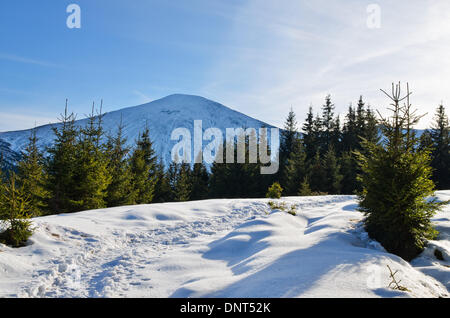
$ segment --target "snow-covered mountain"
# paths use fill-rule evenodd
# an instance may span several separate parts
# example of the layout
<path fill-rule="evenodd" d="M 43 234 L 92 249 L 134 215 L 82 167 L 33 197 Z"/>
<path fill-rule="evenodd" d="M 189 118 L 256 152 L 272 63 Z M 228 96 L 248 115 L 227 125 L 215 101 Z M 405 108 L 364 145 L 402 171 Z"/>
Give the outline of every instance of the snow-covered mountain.
<path fill-rule="evenodd" d="M 177 141 L 170 141 L 172 131 L 177 128 L 188 128 L 193 136 L 194 120 L 202 120 L 203 130 L 210 128 L 220 128 L 225 135 L 225 128 L 247 128 L 274 127 L 270 125 L 233 110 L 219 103 L 197 96 L 176 94 L 145 104 L 106 113 L 103 119 L 104 130 L 109 134 L 115 134 L 121 119 L 125 127 L 124 132 L 130 146 L 134 145 L 136 139 L 147 123 L 150 130 L 150 136 L 153 142 L 156 153 L 167 164 L 170 160 L 171 149 Z M 31 130 L 0 132 L 0 150 L 7 160 L 15 159 L 18 153 L 24 149 L 28 142 Z M 54 137 L 52 127 L 56 127 L 60 124 L 51 124 L 37 127 L 38 144 L 42 149 L 52 144 Z M 84 119 L 76 121 L 77 126 L 84 126 L 88 120 Z"/>
<path fill-rule="evenodd" d="M 10 168 L 10 165 L 20 159 L 20 157 L 18 153 L 11 150 L 10 146 L 12 146 L 8 143 L 7 143 L 0 139 L 0 169 L 5 168 L 7 169 Z"/>

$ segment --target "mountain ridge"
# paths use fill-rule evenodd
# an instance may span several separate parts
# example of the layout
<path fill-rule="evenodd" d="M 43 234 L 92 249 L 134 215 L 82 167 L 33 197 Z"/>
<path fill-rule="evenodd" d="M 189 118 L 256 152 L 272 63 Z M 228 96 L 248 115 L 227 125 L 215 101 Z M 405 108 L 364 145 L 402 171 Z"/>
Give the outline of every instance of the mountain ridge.
<path fill-rule="evenodd" d="M 201 96 L 184 94 L 172 94 L 148 103 L 123 108 L 103 114 L 103 126 L 106 134 L 114 135 L 121 120 L 124 125 L 124 134 L 127 138 L 127 146 L 133 146 L 138 135 L 148 125 L 151 139 L 153 142 L 156 153 L 166 166 L 170 161 L 170 151 L 177 141 L 171 141 L 170 136 L 172 131 L 177 128 L 188 128 L 193 137 L 194 120 L 202 120 L 203 130 L 210 128 L 219 128 L 225 136 L 225 128 L 259 128 L 264 127 L 273 128 L 273 126 L 232 109 L 229 107 Z M 0 141 L 6 158 L 17 158 L 18 154 L 26 147 L 32 129 L 0 132 Z M 60 122 L 43 125 L 35 128 L 38 139 L 38 147 L 43 150 L 47 147 L 52 145 L 54 138 L 52 127 L 60 127 Z M 87 123 L 87 118 L 76 120 L 76 126 L 81 127 Z M 6 163 L 11 165 L 12 161 Z"/>

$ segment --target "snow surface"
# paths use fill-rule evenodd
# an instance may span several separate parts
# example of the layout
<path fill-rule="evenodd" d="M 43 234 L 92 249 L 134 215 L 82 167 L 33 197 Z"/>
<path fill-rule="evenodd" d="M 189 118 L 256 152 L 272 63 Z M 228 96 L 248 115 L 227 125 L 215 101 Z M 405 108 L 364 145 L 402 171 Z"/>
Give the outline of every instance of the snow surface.
<path fill-rule="evenodd" d="M 355 211 L 357 205 L 355 196 L 283 197 L 284 202 L 297 208 L 296 216 L 277 210 L 270 210 L 265 199 L 210 200 L 184 203 L 171 203 L 121 207 L 37 218 L 33 220 L 36 230 L 28 246 L 16 250 L 0 244 L 0 297 L 448 297 L 450 266 L 450 206 L 446 208 L 433 219 L 441 232 L 439 239 L 432 242 L 425 252 L 410 264 L 398 257 L 388 253 L 376 242 L 370 240 L 361 225 L 362 214 Z M 402 292 L 388 288 L 390 281 L 387 265 L 398 272 L 395 277 L 411 292 Z M 444 253 L 445 261 L 438 261 L 433 255 L 436 246 Z M 450 198 L 450 190 L 437 193 L 442 199 Z"/>
<path fill-rule="evenodd" d="M 209 128 L 219 128 L 222 132 L 225 139 L 225 128 L 253 128 L 257 129 L 263 127 L 272 128 L 272 126 L 243 114 L 218 103 L 199 96 L 175 94 L 143 105 L 125 108 L 105 114 L 103 118 L 103 128 L 107 134 L 115 135 L 122 118 L 124 129 L 124 136 L 128 138 L 127 146 L 134 146 L 136 140 L 147 124 L 149 128 L 151 140 L 153 141 L 156 154 L 167 166 L 171 160 L 171 150 L 178 141 L 170 141 L 172 131 L 177 128 L 187 128 L 191 133 L 191 137 L 194 138 L 194 120 L 202 120 L 203 131 Z M 9 146 L 6 152 L 11 158 L 16 153 L 23 151 L 28 143 L 31 130 L 0 132 L 0 146 Z M 42 149 L 52 144 L 54 140 L 53 126 L 58 128 L 61 124 L 50 124 L 43 126 L 37 127 L 36 133 L 38 140 L 38 146 Z M 84 127 L 88 123 L 86 119 L 76 120 L 76 126 Z M 210 142 L 205 140 L 203 146 Z M 195 157 L 193 153 L 191 157 L 193 161 Z"/>

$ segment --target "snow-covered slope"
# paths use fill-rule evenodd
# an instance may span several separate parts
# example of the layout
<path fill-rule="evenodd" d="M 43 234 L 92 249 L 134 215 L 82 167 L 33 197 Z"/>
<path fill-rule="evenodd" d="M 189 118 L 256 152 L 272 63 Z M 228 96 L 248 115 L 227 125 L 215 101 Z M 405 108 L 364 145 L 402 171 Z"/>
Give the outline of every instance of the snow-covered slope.
<path fill-rule="evenodd" d="M 354 196 L 324 196 L 320 197 L 296 197 L 281 199 L 289 205 L 295 205 L 298 212 L 296 216 L 280 211 L 270 211 L 266 199 L 211 200 L 196 202 L 159 204 L 122 207 L 38 218 L 34 220 L 36 231 L 29 246 L 17 250 L 0 245 L 0 296 L 51 297 L 295 297 L 448 297 L 450 266 L 450 206 L 434 218 L 442 234 L 412 265 L 393 255 L 385 252 L 378 243 L 370 240 L 360 225 L 362 215 L 355 211 L 356 203 Z M 396 278 L 411 292 L 402 292 L 387 288 L 390 282 L 388 266 L 397 271 Z M 436 245 L 443 253 L 445 260 L 440 262 L 432 255 Z M 442 199 L 450 198 L 450 190 L 438 193 Z"/>
<path fill-rule="evenodd" d="M 150 130 L 150 135 L 155 147 L 155 151 L 166 163 L 170 161 L 170 153 L 175 141 L 170 141 L 171 132 L 176 128 L 186 128 L 190 130 L 193 137 L 193 128 L 194 120 L 202 120 L 204 131 L 208 128 L 218 128 L 222 130 L 225 137 L 225 128 L 249 128 L 272 127 L 272 126 L 233 110 L 225 106 L 199 96 L 176 94 L 143 105 L 126 108 L 117 111 L 106 113 L 103 119 L 104 128 L 107 133 L 114 134 L 122 117 L 125 128 L 124 132 L 129 145 L 133 145 L 137 137 L 147 124 Z M 28 142 L 30 130 L 0 133 L 0 143 L 3 139 L 3 145 L 10 145 L 9 150 L 16 152 L 22 151 Z M 52 127 L 59 126 L 56 124 L 37 127 L 37 136 L 39 140 L 39 146 L 43 148 L 51 144 L 54 138 Z M 86 119 L 77 121 L 77 125 L 82 126 L 86 125 Z"/>
<path fill-rule="evenodd" d="M 4 169 L 8 170 L 14 163 L 15 162 L 20 159 L 20 157 L 18 153 L 14 151 L 12 151 L 10 147 L 11 146 L 10 144 L 5 142 L 0 139 L 0 169 Z"/>

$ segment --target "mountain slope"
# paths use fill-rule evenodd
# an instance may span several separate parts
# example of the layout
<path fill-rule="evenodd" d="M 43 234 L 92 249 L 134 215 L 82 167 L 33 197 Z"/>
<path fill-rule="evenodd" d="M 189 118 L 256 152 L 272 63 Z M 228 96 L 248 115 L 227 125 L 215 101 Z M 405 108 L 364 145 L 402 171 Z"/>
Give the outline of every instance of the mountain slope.
<path fill-rule="evenodd" d="M 20 159 L 20 157 L 18 153 L 12 150 L 11 149 L 11 144 L 7 143 L 0 139 L 0 169 L 6 169 L 6 170 L 10 169 L 12 164 L 18 160 Z"/>
<path fill-rule="evenodd" d="M 193 130 L 194 120 L 202 120 L 204 130 L 208 128 L 220 128 L 225 136 L 225 128 L 249 128 L 272 127 L 272 126 L 233 110 L 219 103 L 198 96 L 175 94 L 143 105 L 126 108 L 116 111 L 106 113 L 103 118 L 104 128 L 107 133 L 114 134 L 122 117 L 125 128 L 124 133 L 128 140 L 128 145 L 133 145 L 140 132 L 148 125 L 151 138 L 154 143 L 155 150 L 159 157 L 167 164 L 170 160 L 171 149 L 177 142 L 169 140 L 172 132 L 175 128 L 186 128 L 190 130 L 193 139 Z M 24 149 L 30 135 L 30 130 L 25 130 L 0 133 L 0 140 L 10 157 Z M 51 127 L 58 127 L 59 124 L 54 124 L 37 127 L 38 145 L 43 148 L 52 144 L 54 136 Z M 84 126 L 87 121 L 83 119 L 76 122 L 77 126 Z"/>

